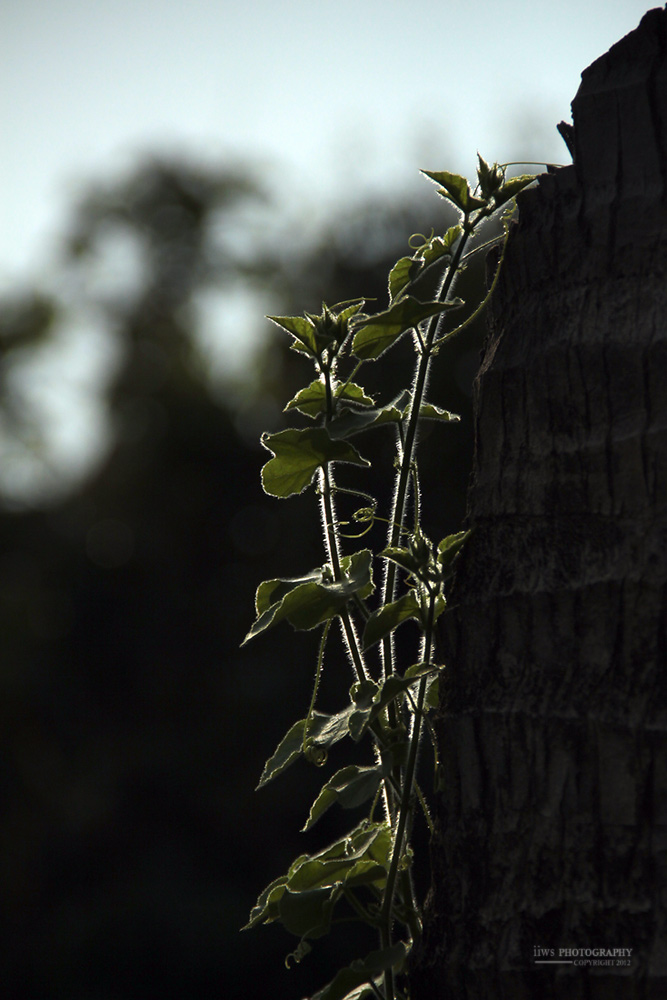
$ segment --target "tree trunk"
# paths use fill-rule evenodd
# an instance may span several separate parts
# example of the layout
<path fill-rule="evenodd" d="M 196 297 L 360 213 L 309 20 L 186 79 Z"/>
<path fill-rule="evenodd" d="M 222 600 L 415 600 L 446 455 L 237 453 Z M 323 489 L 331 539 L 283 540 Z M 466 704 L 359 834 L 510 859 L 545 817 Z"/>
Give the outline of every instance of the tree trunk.
<path fill-rule="evenodd" d="M 473 530 L 454 582 L 443 632 L 449 676 L 438 725 L 443 772 L 432 851 L 433 886 L 426 906 L 424 939 L 411 977 L 414 1000 L 661 998 L 667 997 L 667 163 L 667 9 L 650 11 L 635 30 L 586 70 L 573 105 L 574 164 L 545 175 L 520 198 L 520 221 L 511 234 L 502 276 L 491 307 L 490 331 L 475 391 L 476 447 L 467 518 Z M 630 956 L 584 953 L 628 949 Z"/>

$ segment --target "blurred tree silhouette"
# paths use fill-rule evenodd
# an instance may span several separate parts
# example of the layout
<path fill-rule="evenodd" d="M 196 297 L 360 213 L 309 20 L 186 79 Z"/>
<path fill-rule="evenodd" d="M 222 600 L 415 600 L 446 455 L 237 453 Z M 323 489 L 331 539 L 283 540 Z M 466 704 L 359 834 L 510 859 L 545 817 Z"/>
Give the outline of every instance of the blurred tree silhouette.
<path fill-rule="evenodd" d="M 290 942 L 267 928 L 262 963 L 255 959 L 259 942 L 238 934 L 257 892 L 309 841 L 295 833 L 321 778 L 314 770 L 288 775 L 279 788 L 252 793 L 263 763 L 293 718 L 293 703 L 309 698 L 311 636 L 289 637 L 288 653 L 275 635 L 248 653 L 237 648 L 250 620 L 255 586 L 264 578 L 321 563 L 318 523 L 307 496 L 284 506 L 262 497 L 257 473 L 265 457 L 255 439 L 266 419 L 279 423 L 278 406 L 300 382 L 299 359 L 278 340 L 267 341 L 244 385 L 210 377 L 192 305 L 205 288 L 260 290 L 275 311 L 296 312 L 360 295 L 386 299 L 386 274 L 414 231 L 438 224 L 435 198 L 418 203 L 351 207 L 306 246 L 281 238 L 272 246 L 259 226 L 255 237 L 236 240 L 246 212 L 268 212 L 261 187 L 244 172 L 203 170 L 190 164 L 155 161 L 111 188 L 94 190 L 78 207 L 65 245 L 73 302 L 87 301 L 89 322 L 104 322 L 114 337 L 116 359 L 102 390 L 109 414 L 111 444 L 85 479 L 64 496 L 27 510 L 7 508 L 0 516 L 0 617 L 4 650 L 0 682 L 3 810 L 0 825 L 4 872 L 0 924 L 4 944 L 3 995 L 9 999 L 65 996 L 70 1000 L 136 1000 L 300 995 L 326 976 L 327 950 L 311 974 L 307 963 L 288 974 L 282 964 Z M 433 395 L 465 416 L 462 429 L 436 439 L 424 463 L 425 497 L 436 533 L 456 528 L 463 510 L 469 439 L 469 389 L 480 330 L 454 349 L 446 381 Z M 38 292 L 4 305 L 0 327 L 0 407 L 6 436 L 17 428 L 10 375 L 19 352 L 38 351 L 68 309 L 56 296 Z M 120 283 L 109 280 L 109 245 L 134 264 Z M 440 482 L 445 443 L 461 468 L 456 482 Z M 396 348 L 397 389 L 402 387 L 402 356 Z M 387 399 L 393 388 L 386 382 L 376 390 Z"/>

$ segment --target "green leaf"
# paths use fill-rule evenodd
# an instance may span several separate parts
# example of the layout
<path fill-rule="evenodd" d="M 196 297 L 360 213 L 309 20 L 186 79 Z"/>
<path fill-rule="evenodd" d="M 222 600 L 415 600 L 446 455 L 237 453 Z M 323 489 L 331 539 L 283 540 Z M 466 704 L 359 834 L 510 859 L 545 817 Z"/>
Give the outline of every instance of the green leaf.
<path fill-rule="evenodd" d="M 422 172 L 441 187 L 438 193 L 451 202 L 467 216 L 476 209 L 485 207 L 487 202 L 473 196 L 467 180 L 463 177 L 446 171 L 432 171 L 422 170 Z"/>
<path fill-rule="evenodd" d="M 349 437 L 373 427 L 391 423 L 398 423 L 409 418 L 412 395 L 410 390 L 405 389 L 393 401 L 383 407 L 378 407 L 361 412 L 344 409 L 340 416 L 327 425 L 327 430 L 331 437 L 336 439 Z M 454 421 L 461 420 L 459 416 L 444 410 L 431 404 L 423 404 L 420 410 L 420 418 L 447 421 Z"/>
<path fill-rule="evenodd" d="M 401 293 L 419 274 L 423 267 L 423 261 L 414 256 L 410 257 L 406 256 L 399 259 L 389 273 L 389 281 L 388 279 L 390 301 L 392 302 L 398 298 Z"/>
<path fill-rule="evenodd" d="M 303 718 L 293 725 L 279 744 L 275 752 L 265 764 L 257 789 L 261 788 L 273 778 L 281 773 L 302 754 L 304 732 L 307 720 Z"/>
<path fill-rule="evenodd" d="M 349 734 L 349 720 L 356 707 L 352 704 L 341 712 L 333 715 L 313 711 L 309 718 L 300 720 L 291 727 L 265 765 L 257 789 L 261 788 L 281 773 L 302 755 L 306 738 L 309 745 L 327 751 L 334 744 Z"/>
<path fill-rule="evenodd" d="M 390 862 L 392 839 L 390 827 L 384 823 L 370 824 L 364 819 L 352 832 L 315 855 L 300 855 L 292 864 L 287 874 L 273 881 L 263 890 L 251 912 L 249 920 L 244 929 L 281 919 L 292 932 L 301 936 L 318 936 L 327 930 L 331 912 L 345 885 L 371 885 L 382 888 Z"/>
<path fill-rule="evenodd" d="M 415 258 L 422 261 L 424 266 L 427 267 L 434 263 L 442 257 L 447 255 L 451 255 L 454 244 L 463 232 L 461 225 L 456 225 L 448 229 L 444 236 L 437 236 L 433 237 L 420 247 L 416 253 Z"/>
<path fill-rule="evenodd" d="M 320 817 L 336 802 L 344 808 L 354 808 L 376 795 L 382 777 L 381 768 L 377 765 L 366 767 L 350 765 L 335 773 L 322 788 L 311 808 L 307 822 L 303 828 L 304 832 L 310 829 Z"/>
<path fill-rule="evenodd" d="M 295 409 L 310 417 L 315 417 L 321 412 L 326 412 L 326 390 L 324 382 L 318 379 L 313 381 L 306 387 L 300 390 L 286 405 L 283 412 Z"/>
<path fill-rule="evenodd" d="M 264 581 L 258 585 L 255 598 L 255 608 L 258 616 L 265 614 L 268 610 L 275 609 L 286 594 L 297 585 L 308 581 L 321 580 L 322 576 L 322 568 L 320 567 L 300 577 L 280 579 L 276 578 Z"/>
<path fill-rule="evenodd" d="M 327 426 L 328 432 L 333 439 L 344 439 L 376 426 L 389 423 L 397 423 L 404 419 L 405 414 L 393 403 L 382 407 L 365 410 L 361 412 L 348 409 L 343 410 L 340 416 L 331 421 Z"/>
<path fill-rule="evenodd" d="M 332 888 L 342 884 L 352 887 L 360 885 L 383 884 L 386 879 L 386 868 L 369 857 L 353 860 L 343 857 L 326 860 L 310 858 L 302 862 L 294 873 L 288 878 L 287 886 L 294 891 L 310 891 L 314 888 Z"/>
<path fill-rule="evenodd" d="M 248 922 L 241 930 L 249 929 L 261 923 L 268 923 L 279 918 L 279 902 L 285 891 L 287 876 L 282 876 L 272 882 L 263 890 L 251 912 Z"/>
<path fill-rule="evenodd" d="M 424 676 L 443 671 L 443 667 L 432 663 L 428 663 L 421 661 L 412 665 L 405 670 L 404 679 L 412 681 L 419 680 Z"/>
<path fill-rule="evenodd" d="M 335 743 L 347 736 L 349 731 L 348 726 L 349 718 L 354 709 L 354 705 L 349 705 L 342 711 L 333 715 L 325 715 L 317 712 L 313 713 L 313 722 L 308 726 L 307 739 L 310 744 L 326 751 Z"/>
<path fill-rule="evenodd" d="M 291 334 L 293 338 L 292 349 L 316 359 L 320 357 L 324 349 L 328 349 L 334 343 L 340 344 L 347 336 L 348 322 L 363 306 L 363 299 L 350 304 L 340 303 L 332 308 L 323 303 L 322 312 L 318 315 L 307 313 L 303 316 L 292 316 L 288 317 L 268 316 L 270 320 Z"/>
<path fill-rule="evenodd" d="M 437 680 L 437 675 L 442 668 L 431 664 L 419 663 L 408 669 L 403 677 L 393 674 L 389 675 L 377 690 L 371 703 L 360 709 L 350 717 L 350 729 L 353 740 L 357 741 L 362 737 L 369 727 L 391 702 L 410 689 L 417 686 L 422 676 L 429 675 L 429 685 Z M 383 756 L 383 777 L 386 773 L 385 762 Z"/>
<path fill-rule="evenodd" d="M 392 834 L 391 829 L 386 822 L 370 823 L 365 818 L 351 832 L 315 855 L 309 856 L 302 856 L 293 863 L 289 873 L 290 878 L 306 862 L 314 860 L 322 860 L 341 859 L 354 862 L 370 859 L 388 869 L 390 862 L 392 842 Z"/>
<path fill-rule="evenodd" d="M 317 938 L 329 932 L 333 909 L 343 891 L 342 886 L 327 887 L 293 892 L 288 885 L 278 901 L 278 918 L 289 932 L 300 937 Z"/>
<path fill-rule="evenodd" d="M 437 560 L 439 568 L 444 578 L 448 577 L 453 562 L 471 532 L 470 530 L 459 532 L 448 536 L 441 540 L 437 547 Z"/>
<path fill-rule="evenodd" d="M 378 714 L 394 700 L 411 688 L 417 686 L 420 681 L 422 676 L 436 673 L 437 669 L 431 666 L 427 668 L 426 665 L 421 665 L 421 673 L 412 673 L 411 675 L 407 669 L 405 676 L 390 675 L 385 681 L 383 685 L 381 695 L 374 707 L 374 713 Z M 373 721 L 373 714 L 370 720 Z"/>
<path fill-rule="evenodd" d="M 364 600 L 375 590 L 372 580 L 372 563 L 373 555 L 370 549 L 363 549 L 351 555 L 345 556 L 341 560 L 341 570 L 343 578 L 342 584 L 332 584 L 331 587 L 338 587 L 346 597 L 356 594 Z"/>
<path fill-rule="evenodd" d="M 385 558 L 397 564 L 409 574 L 417 574 L 422 565 L 422 559 L 418 557 L 412 549 L 408 547 L 390 546 L 384 549 L 378 554 L 381 558 Z"/>
<path fill-rule="evenodd" d="M 368 987 L 369 983 L 373 982 L 380 986 L 380 978 L 387 969 L 395 967 L 399 972 L 403 968 L 409 951 L 402 941 L 387 948 L 372 952 L 363 961 L 359 960 L 340 970 L 329 984 L 312 996 L 309 1000 L 365 1000 L 375 995 Z"/>
<path fill-rule="evenodd" d="M 300 856 L 291 864 L 285 884 L 294 892 L 331 887 L 344 883 L 350 885 L 377 884 L 384 881 L 390 863 L 391 831 L 385 823 L 369 824 L 365 819 L 353 832 L 317 854 Z"/>
<path fill-rule="evenodd" d="M 363 298 L 359 298 L 347 306 L 345 301 L 336 304 L 332 309 L 339 321 L 347 321 L 359 312 L 365 303 Z M 341 306 L 345 306 L 345 308 L 341 308 Z"/>
<path fill-rule="evenodd" d="M 291 346 L 296 350 L 313 358 L 317 358 L 317 346 L 313 321 L 303 316 L 285 317 L 269 316 L 268 319 L 289 332 L 295 339 Z"/>
<path fill-rule="evenodd" d="M 357 743 L 366 730 L 369 718 L 375 699 L 378 695 L 380 688 L 378 684 L 370 679 L 355 684 L 349 693 L 354 703 L 354 710 L 351 714 L 348 721 L 349 734 L 353 740 Z"/>
<path fill-rule="evenodd" d="M 365 360 L 376 360 L 388 349 L 407 331 L 413 328 L 426 319 L 463 304 L 460 299 L 443 302 L 432 301 L 422 302 L 411 296 L 407 295 L 394 302 L 389 309 L 373 316 L 370 321 L 359 328 L 354 337 L 352 349 L 358 358 Z"/>
<path fill-rule="evenodd" d="M 257 589 L 255 600 L 257 619 L 241 644 L 242 646 L 253 637 L 281 620 L 284 616 L 277 617 L 281 610 L 283 597 L 297 586 L 309 582 L 320 582 L 323 577 L 323 571 L 321 567 L 301 577 L 284 579 L 274 579 L 261 582 Z"/>
<path fill-rule="evenodd" d="M 446 422 L 459 422 L 461 418 L 459 415 L 443 409 L 432 404 L 427 403 L 421 405 L 419 415 L 421 419 L 436 420 Z"/>
<path fill-rule="evenodd" d="M 251 929 L 259 924 L 280 921 L 288 931 L 302 938 L 308 937 L 315 938 L 327 933 L 330 928 L 332 912 L 343 891 L 342 884 L 311 889 L 291 891 L 287 876 L 283 876 L 270 884 L 261 894 L 251 912 L 249 921 L 242 929 Z"/>
<path fill-rule="evenodd" d="M 322 593 L 322 588 L 326 587 L 322 569 L 317 569 L 304 578 L 265 581 L 259 585 L 256 595 L 256 607 L 258 616 L 241 644 L 242 646 L 260 633 L 286 619 L 290 620 L 289 615 L 293 611 L 301 621 L 300 612 L 310 609 L 313 622 L 312 627 L 319 623 L 316 612 L 326 610 L 328 593 Z"/>
<path fill-rule="evenodd" d="M 422 272 L 428 267 L 444 256 L 451 255 L 452 249 L 455 242 L 462 233 L 462 227 L 458 225 L 449 228 L 444 236 L 432 236 L 417 248 L 412 256 L 407 256 L 400 258 L 391 270 L 389 276 L 389 287 L 390 303 L 395 303 L 410 285 L 415 282 Z"/>
<path fill-rule="evenodd" d="M 345 589 L 345 584 L 320 584 L 311 583 L 300 585 L 285 596 L 272 624 L 283 617 L 297 630 L 309 630 L 338 615 L 346 605 L 349 594 Z"/>
<path fill-rule="evenodd" d="M 428 684 L 424 702 L 424 706 L 427 710 L 432 709 L 436 709 L 439 705 L 439 679 L 436 675 Z"/>
<path fill-rule="evenodd" d="M 343 1000 L 375 1000 L 378 995 L 367 983 L 351 990 L 344 995 Z M 305 1000 L 322 1000 L 323 996 L 327 1000 L 336 1000 L 341 995 L 337 993 L 328 994 L 328 989 L 341 989 L 340 984 L 336 984 L 332 982 L 329 986 L 320 991 Z M 375 982 L 376 990 L 380 984 L 379 977 Z"/>
<path fill-rule="evenodd" d="M 412 666 L 405 671 L 404 679 L 419 680 L 426 675 L 427 683 L 424 705 L 425 709 L 437 708 L 439 703 L 439 678 L 445 668 L 444 666 L 423 663 L 419 663 Z"/>
<path fill-rule="evenodd" d="M 369 596 L 373 590 L 371 565 L 372 553 L 367 548 L 341 559 L 342 580 L 334 581 L 325 573 L 329 568 L 315 570 L 301 578 L 268 580 L 259 585 L 256 595 L 256 606 L 258 617 L 244 639 L 242 645 L 269 628 L 286 619 L 296 630 L 309 630 L 334 617 L 342 611 L 350 597 L 356 593 L 363 599 Z"/>
<path fill-rule="evenodd" d="M 291 428 L 272 434 L 263 433 L 261 441 L 265 448 L 273 453 L 274 457 L 267 462 L 262 470 L 262 484 L 266 493 L 283 498 L 300 493 L 310 485 L 317 470 L 333 461 L 369 466 L 369 462 L 361 456 L 353 446 L 343 441 L 333 441 L 324 428 L 314 427 L 302 429 Z"/>
<path fill-rule="evenodd" d="M 404 621 L 411 618 L 419 618 L 420 608 L 415 592 L 411 590 L 396 601 L 389 603 L 372 613 L 367 622 L 363 633 L 362 644 L 365 651 L 388 635 Z"/>
<path fill-rule="evenodd" d="M 504 183 L 494 195 L 494 200 L 496 207 L 499 207 L 514 197 L 527 186 L 534 181 L 537 175 L 531 174 L 525 174 L 511 178 Z"/>
<path fill-rule="evenodd" d="M 320 380 L 315 380 L 308 386 L 298 392 L 286 405 L 285 410 L 296 409 L 303 414 L 313 418 L 326 411 L 327 405 L 325 383 Z M 374 400 L 365 394 L 363 388 L 353 383 L 345 383 L 335 388 L 333 395 L 335 400 L 353 403 L 357 405 L 366 407 L 374 405 Z"/>
<path fill-rule="evenodd" d="M 436 597 L 434 610 L 433 621 L 436 621 L 445 610 L 446 608 L 446 599 L 442 594 L 438 594 L 438 596 Z"/>

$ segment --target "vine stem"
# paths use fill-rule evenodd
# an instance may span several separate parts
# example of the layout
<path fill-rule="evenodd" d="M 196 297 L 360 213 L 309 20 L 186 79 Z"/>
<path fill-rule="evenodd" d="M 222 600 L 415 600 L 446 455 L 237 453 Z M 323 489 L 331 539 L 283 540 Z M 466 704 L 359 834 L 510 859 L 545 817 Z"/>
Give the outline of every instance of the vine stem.
<path fill-rule="evenodd" d="M 343 577 L 342 573 L 333 499 L 334 486 L 332 473 L 329 465 L 321 468 L 321 486 L 320 490 L 326 547 L 335 582 L 341 582 Z M 369 678 L 361 652 L 358 637 L 349 612 L 346 607 L 340 613 L 344 636 L 357 681 Z"/>
<path fill-rule="evenodd" d="M 381 939 L 382 947 L 387 948 L 391 946 L 393 904 L 403 847 L 408 838 L 408 825 L 411 812 L 415 780 L 416 767 L 421 736 L 421 726 L 427 686 L 427 674 L 420 679 L 407 760 L 403 780 L 403 785 L 396 830 L 381 912 Z M 423 641 L 423 657 L 427 667 L 431 662 L 436 597 L 437 593 L 434 589 L 430 594 L 427 620 Z M 389 969 L 385 971 L 385 984 L 386 1000 L 394 1000 L 395 994 L 393 970 Z"/>
<path fill-rule="evenodd" d="M 339 542 L 333 497 L 335 487 L 331 466 L 327 464 L 320 469 L 320 491 L 325 542 L 326 549 L 334 578 L 336 582 L 341 582 L 343 578 L 340 557 Z M 341 612 L 340 616 L 345 640 L 357 681 L 368 679 L 368 675 L 352 619 L 346 606 Z M 330 364 L 322 367 L 324 369 L 327 412 L 326 419 L 327 424 L 333 417 L 334 411 Z"/>
<path fill-rule="evenodd" d="M 303 742 L 304 751 L 305 749 L 308 733 L 315 709 L 315 705 L 322 673 L 322 668 L 325 648 L 331 624 L 331 619 L 325 622 L 319 648 L 318 655 L 315 678 L 312 695 L 306 718 L 306 723 L 304 727 Z"/>
<path fill-rule="evenodd" d="M 394 901 L 401 860 L 408 838 L 427 681 L 424 675 L 419 684 L 409 744 L 408 756 L 402 776 L 402 782 L 395 819 L 395 832 L 391 857 L 380 914 L 381 927 L 380 931 L 381 947 L 391 947 Z M 400 461 L 388 538 L 388 546 L 397 546 L 405 526 L 410 479 L 417 439 L 418 424 L 427 384 L 439 322 L 434 316 L 429 323 L 424 335 L 418 334 L 418 358 L 407 425 L 400 441 Z M 334 579 L 339 582 L 342 578 L 339 545 L 333 499 L 334 483 L 331 468 L 327 465 L 321 469 L 321 495 L 325 540 Z M 447 301 L 460 266 L 466 244 L 475 227 L 466 216 L 458 246 L 444 278 L 440 293 L 441 301 Z M 358 681 L 368 677 L 351 617 L 346 609 L 340 615 L 346 642 Z M 431 592 L 423 640 L 423 658 L 428 665 L 432 654 L 433 630 L 436 592 Z M 393 599 L 397 580 L 395 563 L 387 559 L 382 598 L 383 605 Z M 384 671 L 396 672 L 391 636 L 383 642 Z M 324 370 L 327 406 L 327 423 L 333 416 L 333 399 L 330 370 L 327 365 Z M 396 994 L 393 968 L 387 968 L 384 974 L 385 1000 L 395 1000 Z"/>
<path fill-rule="evenodd" d="M 419 353 L 407 426 L 401 441 L 400 467 L 398 472 L 387 545 L 393 547 L 399 543 L 406 519 L 410 474 L 413 464 L 421 406 L 424 399 L 439 321 L 434 317 L 429 323 L 424 337 L 419 337 Z M 402 793 L 399 799 L 393 848 L 381 910 L 381 947 L 391 947 L 394 902 L 399 866 L 407 836 L 413 797 L 416 767 L 421 736 L 421 726 L 427 681 L 424 675 L 419 685 L 407 760 L 402 777 Z M 475 227 L 466 216 L 460 241 L 444 279 L 440 293 L 441 301 L 447 301 L 460 265 L 465 246 Z M 431 593 L 428 617 L 423 639 L 424 660 L 428 663 L 431 657 L 435 600 L 435 593 Z M 393 561 L 387 560 L 382 597 L 383 605 L 394 599 L 397 568 Z M 383 660 L 385 675 L 388 669 L 395 673 L 394 651 L 391 635 L 383 641 Z M 389 968 L 384 973 L 385 1000 L 395 1000 L 396 993 L 393 969 Z"/>
<path fill-rule="evenodd" d="M 388 546 L 393 547 L 398 545 L 405 522 L 407 506 L 409 477 L 415 449 L 420 412 L 426 388 L 432 356 L 432 351 L 437 329 L 437 322 L 435 318 L 430 322 L 419 354 L 409 415 L 405 434 L 402 442 L 400 468 L 398 474 L 387 542 Z M 466 218 L 463 231 L 453 259 L 447 271 L 440 294 L 441 300 L 446 301 L 451 291 L 454 279 L 458 270 L 468 238 L 472 233 L 473 229 Z M 382 606 L 394 598 L 397 565 L 388 559 L 386 567 L 382 597 Z M 391 636 L 383 641 L 383 657 L 385 674 L 389 666 L 391 672 L 395 672 L 395 668 Z"/>

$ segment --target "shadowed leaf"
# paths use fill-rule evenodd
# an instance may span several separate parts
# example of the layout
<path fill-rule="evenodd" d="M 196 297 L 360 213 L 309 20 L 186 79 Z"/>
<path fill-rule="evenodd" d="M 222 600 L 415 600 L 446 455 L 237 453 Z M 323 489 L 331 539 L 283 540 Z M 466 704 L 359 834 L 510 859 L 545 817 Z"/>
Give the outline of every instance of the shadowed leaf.
<path fill-rule="evenodd" d="M 355 765 L 350 765 L 335 773 L 323 787 L 312 806 L 307 822 L 303 828 L 304 832 L 310 829 L 320 817 L 332 805 L 337 802 L 344 808 L 353 808 L 373 797 L 376 793 L 382 777 L 382 772 L 379 766 L 362 767 Z"/>
<path fill-rule="evenodd" d="M 419 618 L 420 608 L 415 592 L 411 590 L 396 601 L 386 604 L 371 615 L 366 624 L 363 635 L 363 646 L 365 651 L 395 630 L 403 621 L 413 618 Z"/>
<path fill-rule="evenodd" d="M 310 1000 L 362 1000 L 378 995 L 367 986 L 371 982 L 376 982 L 385 970 L 393 967 L 402 968 L 407 956 L 407 949 L 405 944 L 401 942 L 390 947 L 373 952 L 364 959 L 353 963 L 349 966 L 340 970 L 330 983 L 311 997 Z"/>

